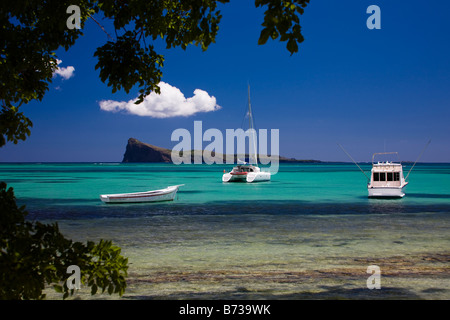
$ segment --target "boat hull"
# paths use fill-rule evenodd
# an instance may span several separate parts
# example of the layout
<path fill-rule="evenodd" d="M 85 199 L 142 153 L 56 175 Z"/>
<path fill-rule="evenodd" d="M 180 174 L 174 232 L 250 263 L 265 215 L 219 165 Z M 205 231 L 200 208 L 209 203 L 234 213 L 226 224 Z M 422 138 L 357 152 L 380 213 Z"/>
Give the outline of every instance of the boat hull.
<path fill-rule="evenodd" d="M 246 182 L 246 175 L 233 175 L 230 173 L 225 173 L 224 175 L 223 173 L 222 180 L 224 182 Z"/>
<path fill-rule="evenodd" d="M 254 182 L 269 181 L 272 175 L 268 172 L 250 172 L 246 174 L 245 175 L 241 174 L 236 175 L 236 174 L 227 173 L 223 174 L 222 179 L 223 182 L 246 182 L 250 183 Z"/>
<path fill-rule="evenodd" d="M 402 198 L 405 196 L 404 189 L 403 187 L 377 187 L 379 188 L 374 187 L 370 188 L 369 186 L 368 191 L 368 197 L 371 198 Z"/>
<path fill-rule="evenodd" d="M 151 191 L 134 193 L 118 194 L 100 195 L 100 199 L 105 203 L 111 204 L 114 203 L 133 203 L 152 202 L 173 201 L 177 193 L 179 186 L 172 186 L 165 189 Z"/>
<path fill-rule="evenodd" d="M 249 182 L 256 182 L 265 181 L 269 181 L 271 177 L 271 174 L 268 172 L 258 172 L 256 173 L 249 173 L 247 176 L 246 181 Z"/>

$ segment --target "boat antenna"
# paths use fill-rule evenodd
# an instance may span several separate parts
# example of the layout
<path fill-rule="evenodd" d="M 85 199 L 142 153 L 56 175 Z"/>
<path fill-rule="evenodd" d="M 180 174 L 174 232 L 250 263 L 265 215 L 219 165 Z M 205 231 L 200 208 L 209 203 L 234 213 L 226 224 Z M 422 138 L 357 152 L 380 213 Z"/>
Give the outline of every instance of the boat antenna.
<path fill-rule="evenodd" d="M 431 142 L 431 138 L 425 146 L 421 153 L 409 171 L 405 179 L 406 180 L 408 179 L 409 175 L 414 167 L 415 167 L 416 164 L 423 154 L 428 146 Z"/>
<path fill-rule="evenodd" d="M 343 145 L 338 144 L 339 146 L 347 155 L 353 162 L 361 171 L 366 177 L 369 181 L 370 179 L 364 171 L 356 162 L 351 156 L 342 146 Z"/>

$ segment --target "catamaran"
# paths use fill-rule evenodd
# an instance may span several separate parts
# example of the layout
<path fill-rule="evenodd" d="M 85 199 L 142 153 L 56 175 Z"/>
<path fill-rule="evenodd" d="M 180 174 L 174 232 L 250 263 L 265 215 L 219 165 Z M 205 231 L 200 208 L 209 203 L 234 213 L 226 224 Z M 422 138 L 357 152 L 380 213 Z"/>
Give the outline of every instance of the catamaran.
<path fill-rule="evenodd" d="M 235 182 L 239 181 L 248 182 L 269 181 L 271 177 L 270 172 L 265 172 L 261 171 L 259 167 L 251 164 L 242 164 L 236 166 L 229 172 L 223 174 L 222 181 L 225 182 Z"/>
<path fill-rule="evenodd" d="M 249 150 L 249 162 L 247 163 L 238 159 L 238 165 L 234 167 L 229 173 L 225 172 L 222 177 L 222 182 L 239 182 L 239 181 L 251 183 L 252 182 L 269 181 L 271 177 L 271 173 L 267 172 L 261 171 L 257 164 L 258 162 L 256 146 L 256 140 L 255 138 L 256 132 L 253 125 L 253 119 L 250 98 L 250 86 L 248 86 L 248 106 L 249 128 Z"/>

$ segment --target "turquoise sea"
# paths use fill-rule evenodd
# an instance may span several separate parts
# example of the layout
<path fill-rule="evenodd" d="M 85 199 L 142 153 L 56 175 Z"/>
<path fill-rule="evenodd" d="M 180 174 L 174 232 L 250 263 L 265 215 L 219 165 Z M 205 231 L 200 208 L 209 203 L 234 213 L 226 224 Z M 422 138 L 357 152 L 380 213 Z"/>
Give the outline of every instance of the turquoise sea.
<path fill-rule="evenodd" d="M 413 299 L 450 299 L 450 164 L 417 164 L 411 174 L 404 199 L 391 200 L 367 199 L 366 179 L 353 163 L 315 163 L 281 164 L 279 171 L 270 182 L 252 183 L 221 183 L 223 169 L 230 170 L 230 165 L 188 165 L 100 163 L 0 163 L 0 180 L 13 187 L 19 204 L 25 204 L 29 213 L 28 218 L 45 222 L 57 222 L 66 236 L 78 241 L 109 239 L 122 248 L 122 253 L 130 261 L 128 287 L 123 297 L 103 295 L 91 296 L 82 288 L 75 298 L 90 299 Z M 99 194 L 147 191 L 183 183 L 174 202 L 106 205 L 100 201 Z M 381 289 L 367 289 L 367 267 L 374 264 L 380 268 Z M 60 295 L 49 290 L 48 299 L 61 299 Z M 362 166 L 364 170 L 371 171 L 368 163 Z"/>

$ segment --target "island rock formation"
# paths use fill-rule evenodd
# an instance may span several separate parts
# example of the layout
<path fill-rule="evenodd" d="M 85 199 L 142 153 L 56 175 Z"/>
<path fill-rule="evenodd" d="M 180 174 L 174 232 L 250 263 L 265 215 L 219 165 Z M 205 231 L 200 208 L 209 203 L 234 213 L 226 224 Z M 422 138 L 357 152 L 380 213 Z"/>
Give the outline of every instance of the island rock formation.
<path fill-rule="evenodd" d="M 127 163 L 143 162 L 154 163 L 172 163 L 171 154 L 172 150 L 159 147 L 142 142 L 134 138 L 129 138 L 124 156 L 122 162 Z M 311 163 L 317 163 L 322 162 L 317 160 L 299 160 L 292 158 L 288 158 L 279 156 L 279 162 L 282 163 L 296 162 Z M 191 158 L 193 164 L 194 158 L 193 151 L 187 151 L 191 153 Z M 226 164 L 226 155 L 223 155 L 223 160 Z M 237 161 L 236 156 L 234 156 L 235 164 Z"/>
<path fill-rule="evenodd" d="M 156 163 L 164 162 L 171 163 L 171 150 L 162 148 L 148 144 L 142 142 L 134 138 L 130 138 L 127 144 L 125 153 L 122 162 L 126 163 L 133 162 L 158 162 Z"/>

